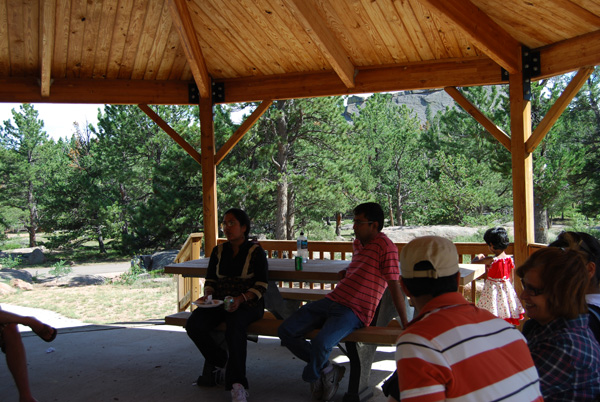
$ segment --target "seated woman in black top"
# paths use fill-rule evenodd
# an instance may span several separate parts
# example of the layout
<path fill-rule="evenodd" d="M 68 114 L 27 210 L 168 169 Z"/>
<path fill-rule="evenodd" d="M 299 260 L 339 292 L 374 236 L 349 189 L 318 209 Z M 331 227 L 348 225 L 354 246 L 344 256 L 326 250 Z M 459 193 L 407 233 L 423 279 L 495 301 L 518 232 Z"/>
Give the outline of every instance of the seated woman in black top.
<path fill-rule="evenodd" d="M 208 268 L 203 296 L 195 303 L 205 303 L 207 299 L 224 300 L 226 296 L 233 296 L 233 302 L 227 311 L 223 305 L 209 308 L 196 308 L 186 323 L 186 331 L 208 363 L 216 367 L 217 378 L 225 373 L 225 387 L 231 389 L 232 399 L 236 401 L 246 401 L 248 383 L 246 375 L 247 329 L 249 324 L 262 318 L 264 313 L 264 301 L 263 297 L 268 285 L 268 269 L 265 251 L 258 245 L 248 240 L 250 228 L 250 220 L 245 212 L 239 209 L 230 209 L 225 213 L 222 224 L 223 231 L 228 241 L 215 247 L 212 251 Z M 209 333 L 222 322 L 226 323 L 225 336 L 227 351 L 217 343 Z M 199 376 L 197 385 L 215 385 L 215 377 Z"/>

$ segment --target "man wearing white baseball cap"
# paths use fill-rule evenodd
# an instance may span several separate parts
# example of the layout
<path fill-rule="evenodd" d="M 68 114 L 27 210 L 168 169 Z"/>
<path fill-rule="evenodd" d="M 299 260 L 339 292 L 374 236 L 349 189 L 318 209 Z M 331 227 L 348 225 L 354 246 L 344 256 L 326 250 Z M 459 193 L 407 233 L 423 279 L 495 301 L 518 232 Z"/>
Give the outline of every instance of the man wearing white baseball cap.
<path fill-rule="evenodd" d="M 391 396 L 390 401 L 446 400 L 477 401 L 505 400 L 524 401 L 542 401 L 539 385 L 539 378 L 524 338 L 516 328 L 485 310 L 476 307 L 457 292 L 460 275 L 457 249 L 450 240 L 435 236 L 427 236 L 413 239 L 402 250 L 400 256 L 401 279 L 403 290 L 411 299 L 418 313 L 399 339 L 396 353 L 399 394 L 391 389 L 394 382 L 388 383 L 386 387 Z"/>

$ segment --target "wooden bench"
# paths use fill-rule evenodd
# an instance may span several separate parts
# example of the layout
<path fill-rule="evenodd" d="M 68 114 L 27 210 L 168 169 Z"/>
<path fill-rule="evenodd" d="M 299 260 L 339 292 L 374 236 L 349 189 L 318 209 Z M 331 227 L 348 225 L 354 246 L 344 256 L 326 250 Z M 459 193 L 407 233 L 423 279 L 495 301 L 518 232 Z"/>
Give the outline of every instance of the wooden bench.
<path fill-rule="evenodd" d="M 359 344 L 367 344 L 375 346 L 395 346 L 403 330 L 396 320 L 392 320 L 387 326 L 373 326 L 358 328 L 342 340 L 347 348 L 339 347 L 350 360 L 350 369 L 348 390 L 343 398 L 343 402 L 359 402 L 368 400 L 373 394 L 368 384 L 372 360 L 366 359 L 360 351 Z M 276 318 L 272 313 L 266 311 L 263 318 L 249 325 L 248 334 L 251 339 L 260 336 L 267 336 L 276 337 L 279 326 L 283 321 Z M 165 317 L 165 324 L 179 326 L 184 326 L 191 312 L 184 311 Z M 320 330 L 313 330 L 306 335 L 306 339 L 314 339 Z M 223 323 L 215 329 L 222 333 L 225 329 L 225 324 Z M 210 373 L 210 369 L 205 367 L 205 371 Z M 308 289 L 299 289 L 305 291 Z"/>
<path fill-rule="evenodd" d="M 356 330 L 342 340 L 342 342 L 356 342 L 387 346 L 396 345 L 398 338 L 402 332 L 402 329 L 394 319 L 388 326 L 384 327 L 373 326 L 365 327 Z M 254 322 L 249 326 L 247 331 L 249 335 L 278 337 L 277 331 L 279 326 L 283 320 L 279 320 L 269 312 L 265 311 L 264 317 L 260 320 Z M 184 326 L 191 313 L 187 311 L 173 314 L 165 317 L 165 325 Z M 306 335 L 306 339 L 314 339 L 320 330 L 313 330 Z M 226 324 L 222 323 L 214 330 L 224 332 Z"/>

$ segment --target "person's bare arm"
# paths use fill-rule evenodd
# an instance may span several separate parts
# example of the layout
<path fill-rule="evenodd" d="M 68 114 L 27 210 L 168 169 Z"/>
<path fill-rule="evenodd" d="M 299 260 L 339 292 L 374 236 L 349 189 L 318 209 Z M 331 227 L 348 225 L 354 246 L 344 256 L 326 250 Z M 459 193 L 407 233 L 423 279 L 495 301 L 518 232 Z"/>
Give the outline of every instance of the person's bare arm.
<path fill-rule="evenodd" d="M 402 326 L 404 329 L 408 325 L 406 304 L 404 294 L 401 288 L 400 282 L 396 280 L 387 281 L 391 294 L 393 302 L 399 315 Z"/>

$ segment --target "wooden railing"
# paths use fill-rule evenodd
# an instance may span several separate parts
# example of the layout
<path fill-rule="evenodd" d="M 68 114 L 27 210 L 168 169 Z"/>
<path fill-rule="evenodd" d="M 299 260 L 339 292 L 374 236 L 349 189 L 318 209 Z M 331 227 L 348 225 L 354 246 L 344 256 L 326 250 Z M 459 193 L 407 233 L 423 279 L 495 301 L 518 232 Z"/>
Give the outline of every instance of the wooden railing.
<path fill-rule="evenodd" d="M 192 301 L 196 300 L 200 295 L 204 279 L 198 278 L 187 278 L 177 274 L 177 285 L 178 311 L 184 311 L 190 306 Z M 191 233 L 173 262 L 175 263 L 179 263 L 196 259 L 199 259 L 202 246 L 203 233 Z"/>
<path fill-rule="evenodd" d="M 309 259 L 323 259 L 350 260 L 352 255 L 352 242 L 334 241 L 309 241 Z M 183 311 L 189 307 L 192 301 L 200 297 L 203 279 L 178 277 L 178 311 Z M 296 253 L 296 240 L 260 240 L 260 244 L 267 254 L 268 258 L 293 258 Z M 176 258 L 174 262 L 182 262 L 200 258 L 201 241 L 203 237 L 203 233 L 193 233 L 189 237 Z M 470 243 L 456 242 L 456 246 L 460 263 L 470 262 L 476 254 L 490 254 L 488 246 L 484 243 Z M 289 283 L 279 283 L 279 287 L 301 287 L 330 289 L 330 284 L 319 284 Z M 531 244 L 529 248 L 529 254 L 546 246 L 539 244 Z M 506 250 L 506 254 L 513 254 L 514 247 L 512 242 Z M 407 243 L 396 243 L 399 253 Z M 223 243 L 226 239 L 221 238 L 216 242 Z"/>

